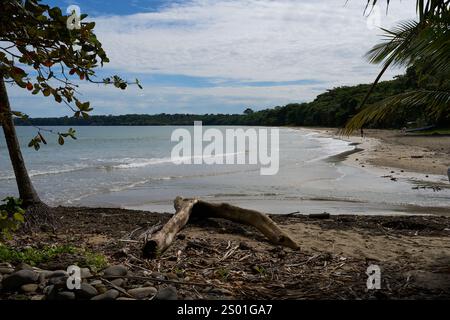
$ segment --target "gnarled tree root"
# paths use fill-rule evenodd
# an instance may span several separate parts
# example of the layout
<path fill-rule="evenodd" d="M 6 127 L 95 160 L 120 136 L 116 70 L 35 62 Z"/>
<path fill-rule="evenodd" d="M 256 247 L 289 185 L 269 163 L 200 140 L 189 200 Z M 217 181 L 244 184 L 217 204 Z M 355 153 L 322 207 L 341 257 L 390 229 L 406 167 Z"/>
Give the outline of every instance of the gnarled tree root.
<path fill-rule="evenodd" d="M 164 252 L 172 243 L 176 235 L 187 223 L 190 217 L 193 216 L 200 218 L 221 218 L 247 225 L 253 226 L 266 236 L 273 244 L 285 246 L 294 249 L 299 249 L 298 244 L 287 234 L 276 225 L 273 220 L 266 215 L 260 212 L 241 208 L 225 203 L 215 204 L 196 199 L 184 199 L 178 196 L 174 202 L 176 212 L 170 220 L 166 223 L 162 229 L 151 236 L 145 243 L 143 249 L 143 257 L 152 259 L 155 258 Z"/>
<path fill-rule="evenodd" d="M 24 216 L 25 222 L 22 227 L 23 232 L 46 231 L 50 231 L 54 232 L 59 224 L 56 218 L 52 208 L 42 202 L 31 204 L 26 207 Z"/>

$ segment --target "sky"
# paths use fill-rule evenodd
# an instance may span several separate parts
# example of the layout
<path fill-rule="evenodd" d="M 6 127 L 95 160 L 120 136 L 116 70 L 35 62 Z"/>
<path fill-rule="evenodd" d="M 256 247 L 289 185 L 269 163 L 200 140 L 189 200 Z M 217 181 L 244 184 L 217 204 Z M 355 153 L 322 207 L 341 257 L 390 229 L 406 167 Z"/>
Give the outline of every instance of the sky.
<path fill-rule="evenodd" d="M 415 18 L 415 0 L 392 1 L 388 11 L 384 6 L 377 7 L 369 17 L 363 16 L 366 0 L 140 0 L 45 0 L 42 2 L 61 7 L 65 11 L 69 5 L 76 5 L 96 23 L 95 31 L 111 61 L 98 71 L 99 77 L 116 74 L 131 81 L 138 77 L 143 86 L 143 91 L 133 86 L 124 91 L 108 86 L 84 83 L 80 85 L 81 101 L 89 100 L 94 108 L 93 114 L 220 113 L 240 113 L 248 107 L 258 110 L 290 103 L 311 101 L 319 94 L 334 87 L 372 82 L 380 70 L 380 66 L 369 64 L 363 54 L 382 39 L 380 27 L 389 28 L 399 21 Z M 34 96 L 19 87 L 9 87 L 8 91 L 13 109 L 22 111 L 33 117 L 59 116 L 72 115 L 66 107 L 42 96 Z M 391 69 L 382 79 L 387 80 L 405 70 Z"/>

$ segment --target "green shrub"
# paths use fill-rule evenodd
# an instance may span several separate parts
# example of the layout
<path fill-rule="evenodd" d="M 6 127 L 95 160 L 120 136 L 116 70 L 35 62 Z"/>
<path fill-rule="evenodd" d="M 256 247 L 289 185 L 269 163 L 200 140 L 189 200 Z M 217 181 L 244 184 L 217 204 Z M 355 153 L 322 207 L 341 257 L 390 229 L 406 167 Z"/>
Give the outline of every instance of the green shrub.
<path fill-rule="evenodd" d="M 83 267 L 85 266 L 90 268 L 92 271 L 96 272 L 101 270 L 107 267 L 108 265 L 108 261 L 107 257 L 102 254 L 98 253 L 95 253 L 87 251 L 83 251 L 84 258 L 84 262 L 79 266 Z"/>
<path fill-rule="evenodd" d="M 22 262 L 34 266 L 40 263 L 49 261 L 59 255 L 65 253 L 76 253 L 77 249 L 74 247 L 66 245 L 56 246 L 50 246 L 39 249 L 28 247 L 23 249 L 11 248 L 0 244 L 0 260 L 3 261 L 13 263 L 20 263 Z"/>
<path fill-rule="evenodd" d="M 5 204 L 0 205 L 0 238 L 10 238 L 12 232 L 16 231 L 24 221 L 24 215 L 25 211 L 22 207 L 22 200 L 12 197 L 8 197 L 2 200 Z"/>
<path fill-rule="evenodd" d="M 0 244 L 0 261 L 14 263 L 12 264 L 25 263 L 34 266 L 54 260 L 58 259 L 58 257 L 68 254 L 73 255 L 73 259 L 72 263 L 81 267 L 88 267 L 94 271 L 98 271 L 104 268 L 108 265 L 108 261 L 106 257 L 99 253 L 91 252 L 83 248 L 80 248 L 69 245 L 57 245 L 47 246 L 40 248 L 26 247 L 28 248 L 13 248 Z"/>

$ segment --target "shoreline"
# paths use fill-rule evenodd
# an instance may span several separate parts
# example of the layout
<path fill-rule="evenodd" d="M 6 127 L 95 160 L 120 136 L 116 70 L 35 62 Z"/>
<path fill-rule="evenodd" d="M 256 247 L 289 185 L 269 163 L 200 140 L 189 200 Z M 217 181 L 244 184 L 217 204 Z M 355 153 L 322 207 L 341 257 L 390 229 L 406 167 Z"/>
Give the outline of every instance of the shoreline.
<path fill-rule="evenodd" d="M 450 136 L 425 136 L 403 135 L 397 131 L 393 130 L 368 129 L 364 130 L 364 139 L 356 134 L 349 136 L 339 136 L 337 128 L 299 127 L 291 127 L 293 128 L 310 130 L 324 136 L 346 141 L 355 146 L 355 149 L 338 155 L 330 156 L 331 160 L 335 160 L 354 167 L 358 167 L 370 171 L 387 178 L 404 179 L 417 182 L 419 186 L 422 185 L 433 184 L 442 188 L 450 188 L 450 183 L 447 176 L 447 169 L 450 168 Z"/>
<path fill-rule="evenodd" d="M 375 215 L 333 214 L 320 218 L 298 213 L 269 215 L 280 228 L 291 236 L 300 245 L 300 251 L 273 245 L 257 230 L 252 227 L 220 219 L 192 219 L 179 233 L 170 247 L 158 259 L 146 260 L 142 258 L 143 240 L 139 236 L 149 230 L 156 230 L 170 219 L 170 213 L 111 208 L 58 206 L 51 209 L 58 218 L 58 227 L 55 231 L 43 229 L 32 234 L 20 231 L 4 244 L 13 250 L 39 250 L 48 246 L 62 248 L 74 245 L 77 249 L 55 255 L 49 260 L 28 265 L 20 261 L 2 261 L 7 272 L 30 270 L 40 274 L 59 273 L 75 263 L 81 265 L 90 276 L 84 281 L 96 293 L 88 298 L 52 284 L 52 279 L 43 279 L 39 285 L 33 284 L 33 291 L 28 291 L 30 286 L 7 291 L 0 290 L 0 299 L 48 300 L 72 297 L 71 299 L 104 299 L 107 294 L 114 293 L 112 300 L 157 300 L 169 292 L 172 298 L 183 300 L 210 300 L 214 299 L 257 300 L 285 299 L 330 300 L 354 299 L 371 300 L 400 299 L 450 299 L 450 275 L 448 267 L 450 262 L 450 217 L 441 212 L 428 215 L 411 214 Z M 369 161 L 382 142 L 374 137 L 362 138 L 354 137 L 347 141 L 356 148 L 330 157 L 327 161 L 338 162 L 384 173 L 391 168 L 378 168 Z M 367 267 L 377 265 L 382 269 L 381 290 L 367 290 Z M 110 281 L 103 276 L 108 268 L 125 269 L 125 275 Z M 91 256 L 104 257 L 106 262 L 100 266 L 83 254 L 88 251 Z M 331 129 L 313 129 L 324 136 L 336 138 Z M 149 294 L 129 297 L 137 292 Z M 0 278 L 7 279 L 8 275 L 0 273 Z M 426 173 L 413 173 L 417 177 Z M 318 199 L 322 201 L 333 201 L 329 199 Z"/>

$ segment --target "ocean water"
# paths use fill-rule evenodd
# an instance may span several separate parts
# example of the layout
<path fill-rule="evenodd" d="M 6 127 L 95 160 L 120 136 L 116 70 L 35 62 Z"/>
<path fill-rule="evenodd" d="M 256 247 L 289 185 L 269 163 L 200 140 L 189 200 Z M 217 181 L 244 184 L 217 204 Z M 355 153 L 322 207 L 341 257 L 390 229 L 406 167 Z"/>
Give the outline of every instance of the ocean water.
<path fill-rule="evenodd" d="M 376 214 L 409 213 L 413 207 L 415 213 L 429 213 L 429 207 L 438 208 L 440 213 L 450 212 L 450 188 L 435 193 L 432 189 L 413 189 L 414 183 L 407 180 L 391 181 L 374 172 L 329 160 L 331 156 L 355 149 L 348 142 L 323 136 L 307 129 L 296 129 L 280 128 L 280 166 L 278 174 L 271 176 L 261 176 L 259 165 L 176 165 L 170 160 L 171 151 L 176 142 L 171 142 L 171 134 L 177 127 L 76 127 L 78 140 L 67 140 L 64 146 L 56 144 L 56 137 L 47 134 L 48 145 L 43 145 L 39 152 L 27 147 L 28 142 L 36 133 L 36 129 L 29 127 L 18 127 L 17 129 L 27 167 L 34 184 L 42 199 L 52 205 L 91 206 L 118 207 L 173 212 L 172 201 L 178 195 L 186 197 L 200 197 L 208 201 L 224 202 L 272 213 L 288 213 L 296 211 L 303 213 L 317 213 L 325 211 L 334 214 Z M 17 194 L 16 185 L 3 136 L 0 132 L 0 197 Z M 67 127 L 46 127 L 58 131 L 66 131 Z M 224 132 L 226 127 L 217 127 Z M 446 182 L 446 177 L 442 176 L 442 181 Z"/>

